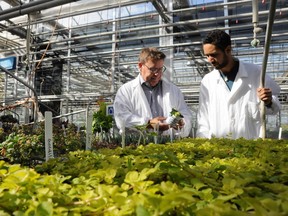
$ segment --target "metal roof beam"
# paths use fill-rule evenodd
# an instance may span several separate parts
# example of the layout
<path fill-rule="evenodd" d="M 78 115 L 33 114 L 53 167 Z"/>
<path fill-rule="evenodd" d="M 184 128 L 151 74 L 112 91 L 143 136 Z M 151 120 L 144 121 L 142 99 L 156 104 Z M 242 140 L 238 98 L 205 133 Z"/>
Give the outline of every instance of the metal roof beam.
<path fill-rule="evenodd" d="M 31 13 L 37 11 L 39 11 L 62 5 L 73 2 L 80 1 L 78 0 L 49 0 L 51 1 L 43 0 L 39 0 L 37 1 L 33 1 L 28 3 L 13 7 L 12 8 L 1 11 L 0 17 L 0 21 L 10 19 L 19 16 Z"/>

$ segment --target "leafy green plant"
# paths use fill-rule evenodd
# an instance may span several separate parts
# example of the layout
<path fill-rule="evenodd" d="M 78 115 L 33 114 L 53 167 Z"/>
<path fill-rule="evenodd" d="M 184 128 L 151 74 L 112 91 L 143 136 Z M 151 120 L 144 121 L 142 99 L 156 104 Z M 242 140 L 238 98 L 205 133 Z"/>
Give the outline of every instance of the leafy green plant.
<path fill-rule="evenodd" d="M 19 163 L 23 165 L 29 166 L 33 166 L 38 163 L 38 160 L 43 161 L 45 149 L 44 148 L 43 142 L 44 138 L 42 135 L 25 135 L 21 134 L 11 133 L 5 141 L 0 144 L 1 153 L 3 157 L 8 159 L 10 163 Z"/>
<path fill-rule="evenodd" d="M 170 113 L 170 115 L 177 118 L 178 117 L 184 118 L 183 117 L 183 116 L 179 111 L 174 108 L 173 107 Z"/>
<path fill-rule="evenodd" d="M 9 114 L 8 115 L 4 115 L 0 116 L 0 122 L 2 123 L 2 127 L 5 133 L 8 135 L 12 132 L 13 128 L 14 127 L 19 124 L 19 123 L 18 119 L 14 118 L 13 115 Z"/>
<path fill-rule="evenodd" d="M 29 183 L 25 182 L 21 184 L 19 192 L 23 198 L 26 190 L 24 185 L 29 187 L 30 200 L 37 200 L 37 197 L 42 196 L 41 202 L 50 202 L 50 211 L 57 216 L 56 212 L 61 210 L 63 214 L 69 211 L 70 214 L 91 215 L 153 215 L 157 216 L 180 215 L 193 215 L 197 216 L 210 215 L 220 216 L 225 215 L 288 215 L 287 185 L 288 145 L 287 141 L 258 140 L 250 141 L 242 139 L 237 140 L 221 139 L 214 138 L 210 140 L 202 139 L 183 139 L 177 143 L 161 145 L 150 144 L 133 148 L 100 149 L 96 152 L 90 151 L 83 151 L 71 152 L 67 156 L 50 160 L 46 163 L 37 166 L 36 170 L 42 175 L 38 177 L 36 185 L 45 184 L 41 187 L 45 188 L 50 180 L 44 181 L 47 173 L 52 174 L 49 178 L 55 181 L 62 175 L 61 179 L 65 179 L 63 186 L 59 186 L 59 180 L 49 187 L 52 193 L 40 194 L 41 190 L 31 187 Z M 25 212 L 25 208 L 29 203 L 27 198 L 25 202 L 20 199 L 17 204 L 21 206 L 21 213 Z M 6 196 L 10 189 L 5 189 Z M 37 208 L 30 208 L 31 213 Z M 57 186 L 57 192 L 53 193 Z"/>
<path fill-rule="evenodd" d="M 39 124 L 37 130 L 33 129 L 33 125 L 24 125 L 14 129 L 12 133 L 8 135 L 4 141 L 0 143 L 0 149 L 2 158 L 8 161 L 13 164 L 18 163 L 27 166 L 33 167 L 38 164 L 43 162 L 45 159 L 45 149 L 44 124 Z M 61 127 L 53 124 L 53 146 L 54 154 L 57 158 L 71 151 L 85 149 L 85 136 L 84 132 L 76 132 L 77 130 L 76 126 L 72 124 L 68 124 L 68 126 L 65 130 Z"/>
<path fill-rule="evenodd" d="M 93 133 L 99 132 L 109 132 L 113 125 L 112 126 L 113 121 L 113 117 L 109 115 L 106 115 L 106 106 L 107 106 L 105 102 L 99 102 L 99 110 L 93 114 L 92 129 Z"/>
<path fill-rule="evenodd" d="M 4 141 L 7 137 L 7 133 L 5 132 L 3 128 L 0 128 L 0 143 Z"/>
<path fill-rule="evenodd" d="M 176 127 L 178 122 L 183 118 L 183 116 L 179 111 L 174 108 L 172 108 L 171 113 L 170 111 L 168 118 L 167 116 L 166 123 L 168 123 L 170 126 L 175 127 Z"/>

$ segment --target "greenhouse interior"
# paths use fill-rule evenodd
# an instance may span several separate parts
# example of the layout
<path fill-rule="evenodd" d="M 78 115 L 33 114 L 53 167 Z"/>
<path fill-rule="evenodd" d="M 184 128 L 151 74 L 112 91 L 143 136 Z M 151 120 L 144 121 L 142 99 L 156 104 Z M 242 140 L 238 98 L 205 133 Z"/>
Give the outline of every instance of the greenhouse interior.
<path fill-rule="evenodd" d="M 288 19 L 288 0 L 278 0 L 276 5 L 275 16 L 271 18 L 269 12 L 270 0 L 258 0 L 254 8 L 251 0 L 106 0 L 0 0 L 0 64 L 4 69 L 1 74 L 1 115 L 11 114 L 22 124 L 30 123 L 34 121 L 42 121 L 45 111 L 51 111 L 54 118 L 61 118 L 77 125 L 85 125 L 87 110 L 92 112 L 98 109 L 99 101 L 103 101 L 111 105 L 120 86 L 136 77 L 139 73 L 137 65 L 139 52 L 144 47 L 156 47 L 163 51 L 166 55 L 165 65 L 167 69 L 163 76 L 178 86 L 181 90 L 196 122 L 196 115 L 198 107 L 199 89 L 201 79 L 213 69 L 202 52 L 202 39 L 210 30 L 217 29 L 224 30 L 231 35 L 234 56 L 244 61 L 261 65 L 263 64 L 267 24 L 269 20 L 273 19 L 273 25 L 266 71 L 279 85 L 281 89 L 279 97 L 282 107 L 281 111 L 275 116 L 267 116 L 268 128 L 276 132 L 288 125 L 288 35 L 287 31 Z M 250 44 L 255 39 L 259 40 L 259 44 L 255 47 Z M 257 13 L 257 23 L 253 18 Z"/>

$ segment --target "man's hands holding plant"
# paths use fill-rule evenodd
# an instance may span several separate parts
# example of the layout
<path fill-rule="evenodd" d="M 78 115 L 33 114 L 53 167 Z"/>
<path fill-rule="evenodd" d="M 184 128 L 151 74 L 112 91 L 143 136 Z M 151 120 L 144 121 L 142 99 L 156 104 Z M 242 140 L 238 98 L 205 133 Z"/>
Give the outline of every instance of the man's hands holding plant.
<path fill-rule="evenodd" d="M 176 110 L 175 111 L 174 107 L 170 113 L 170 115 L 167 119 L 167 117 L 159 117 L 161 116 L 152 119 L 148 121 L 148 128 L 154 128 L 158 127 L 159 129 L 159 131 L 163 131 L 167 130 L 172 127 L 173 128 L 177 130 L 183 128 L 184 124 L 183 117 L 180 112 Z"/>
<path fill-rule="evenodd" d="M 166 121 L 165 120 L 168 118 L 164 117 L 158 117 L 154 118 L 148 121 L 148 128 L 157 128 L 158 126 L 159 130 L 160 131 L 164 131 L 169 129 L 169 124 L 164 122 Z"/>

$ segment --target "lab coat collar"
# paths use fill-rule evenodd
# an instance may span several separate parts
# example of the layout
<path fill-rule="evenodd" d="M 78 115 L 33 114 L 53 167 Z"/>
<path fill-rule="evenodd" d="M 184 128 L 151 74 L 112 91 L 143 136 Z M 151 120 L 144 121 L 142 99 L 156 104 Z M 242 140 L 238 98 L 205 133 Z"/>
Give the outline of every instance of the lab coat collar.
<path fill-rule="evenodd" d="M 245 63 L 244 65 L 240 60 L 239 62 L 239 69 L 234 82 L 233 85 L 232 89 L 230 93 L 230 97 L 228 101 L 230 101 L 231 102 L 237 94 L 237 92 L 241 90 L 242 88 L 246 88 L 247 87 L 243 86 L 243 82 L 248 76 L 248 71 L 245 67 Z"/>
<path fill-rule="evenodd" d="M 230 92 L 227 87 L 220 74 L 220 71 L 216 69 L 214 69 L 215 73 L 214 74 L 215 77 L 214 78 L 218 81 L 216 82 L 224 88 L 227 89 L 227 92 L 229 96 L 228 101 L 234 100 L 233 99 L 234 97 L 237 93 L 242 87 L 243 79 L 247 78 L 248 76 L 248 71 L 245 66 L 246 66 L 243 62 L 239 61 L 239 67 L 238 72 L 235 78 L 232 89 Z"/>
<path fill-rule="evenodd" d="M 245 69 L 245 64 L 242 63 L 244 62 L 239 61 L 239 67 L 237 75 L 236 74 L 235 80 L 235 82 L 237 78 L 241 78 L 248 77 L 248 73 L 246 72 L 249 71 Z M 218 82 L 221 80 L 222 80 L 222 78 L 220 74 L 220 71 L 216 69 L 213 70 L 218 72 L 215 75 Z"/>
<path fill-rule="evenodd" d="M 245 63 L 244 65 L 243 62 L 239 61 L 239 68 L 236 78 L 243 78 L 248 77 L 248 71 L 245 67 Z"/>

